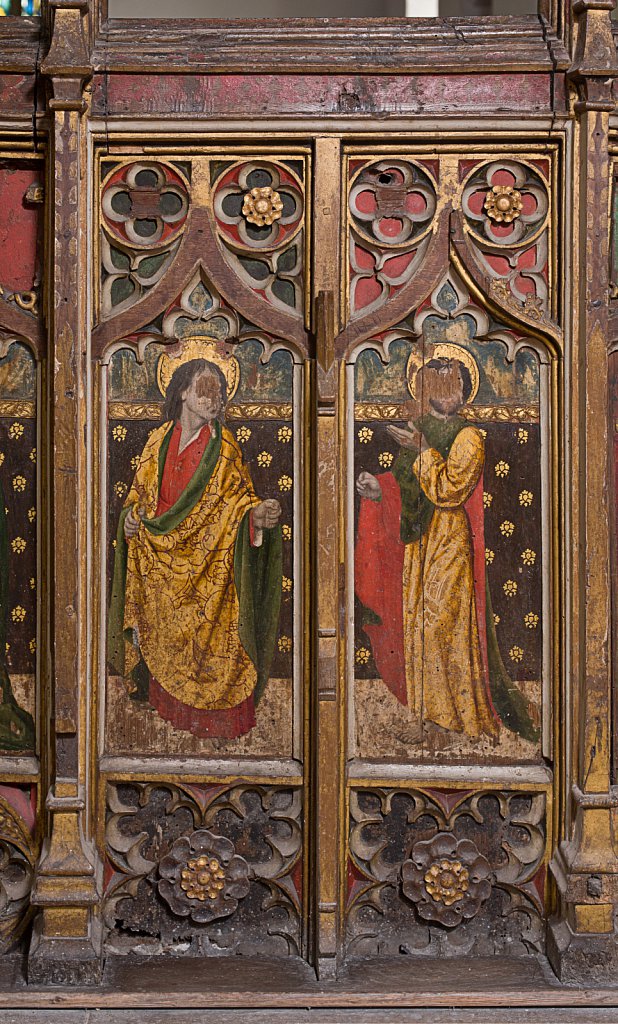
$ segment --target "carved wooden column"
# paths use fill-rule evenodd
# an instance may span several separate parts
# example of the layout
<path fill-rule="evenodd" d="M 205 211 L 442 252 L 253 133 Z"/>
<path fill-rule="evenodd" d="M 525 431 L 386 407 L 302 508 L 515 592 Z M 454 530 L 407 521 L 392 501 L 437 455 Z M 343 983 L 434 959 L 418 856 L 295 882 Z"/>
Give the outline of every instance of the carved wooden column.
<path fill-rule="evenodd" d="M 567 812 L 570 825 L 551 866 L 559 889 L 560 909 L 550 928 L 549 957 L 561 980 L 573 983 L 613 982 L 618 964 L 618 938 L 614 919 L 618 902 L 618 863 L 614 833 L 618 788 L 612 786 L 611 743 L 611 672 L 610 541 L 608 451 L 608 309 L 609 289 L 608 222 L 610 171 L 608 148 L 612 77 L 616 72 L 616 54 L 610 18 L 614 0 L 579 0 L 573 5 L 577 20 L 577 43 L 571 77 L 578 89 L 576 142 L 578 163 L 574 199 L 578 222 L 575 286 L 578 291 L 574 329 L 573 445 L 579 446 L 579 475 L 574 474 L 575 534 L 575 600 L 572 723 L 572 773 Z"/>
<path fill-rule="evenodd" d="M 86 38 L 87 0 L 51 0 L 54 18 L 51 46 L 40 70 L 50 79 L 54 97 L 50 99 L 49 189 L 50 214 L 48 314 L 51 493 L 50 537 L 51 641 L 52 774 L 46 803 L 50 816 L 49 837 L 42 851 L 31 901 L 39 910 L 31 945 L 28 974 L 30 981 L 69 984 L 91 983 L 100 981 L 100 954 L 93 908 L 99 900 L 95 850 L 88 841 L 86 786 L 87 658 L 86 440 L 85 345 L 86 332 L 87 256 L 84 114 L 87 108 L 83 89 L 91 74 Z"/>
<path fill-rule="evenodd" d="M 339 218 L 341 179 L 340 162 L 340 139 L 319 137 L 316 142 L 314 286 L 317 297 L 316 314 L 318 392 L 317 455 L 317 587 L 318 664 L 317 713 L 318 783 L 316 795 L 317 859 L 316 967 L 320 977 L 331 976 L 336 972 L 339 931 L 338 919 L 340 794 L 343 757 L 340 708 L 344 675 L 340 660 L 343 638 L 340 634 L 338 607 L 344 593 L 340 584 L 344 566 L 338 549 L 341 518 L 338 506 L 338 447 L 340 440 L 337 411 L 344 398 L 339 393 L 334 347 L 338 298 L 333 291 L 333 269 L 339 265 Z"/>

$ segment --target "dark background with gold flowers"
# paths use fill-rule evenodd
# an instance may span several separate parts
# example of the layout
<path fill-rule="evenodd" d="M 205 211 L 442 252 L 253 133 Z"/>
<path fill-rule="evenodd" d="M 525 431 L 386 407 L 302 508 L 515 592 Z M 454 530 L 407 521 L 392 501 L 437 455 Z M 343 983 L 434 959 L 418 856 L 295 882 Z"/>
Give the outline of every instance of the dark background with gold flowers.
<path fill-rule="evenodd" d="M 486 566 L 494 614 L 499 617 L 496 629 L 501 654 L 508 674 L 515 680 L 540 680 L 542 668 L 542 588 L 540 435 L 538 423 L 478 423 L 478 428 L 486 431 L 485 445 L 484 492 L 492 496 L 491 504 L 485 508 L 485 548 L 494 554 L 493 561 Z M 386 421 L 360 422 L 355 423 L 355 481 L 362 470 L 378 475 L 389 470 L 380 464 L 380 454 L 389 453 L 396 457 L 399 447 L 388 435 Z M 379 674 L 371 657 L 362 664 L 363 650 L 371 653 L 371 643 L 362 628 L 362 613 L 357 600 L 355 620 L 356 674 L 358 678 L 376 678 Z M 509 579 L 518 585 L 514 597 L 508 597 L 503 588 Z M 366 444 L 359 441 L 359 433 L 364 427 L 374 432 Z M 524 617 L 529 613 L 538 616 L 538 623 L 532 629 L 527 626 Z M 530 506 L 520 504 L 520 495 L 527 491 L 533 495 Z M 509 466 L 507 476 L 496 475 L 496 468 L 501 461 Z M 527 565 L 521 557 L 524 551 L 534 552 L 534 564 Z M 500 527 L 505 522 L 514 524 L 511 536 L 502 534 Z M 360 499 L 355 493 L 355 531 L 357 527 Z M 516 660 L 520 649 L 522 660 Z"/>

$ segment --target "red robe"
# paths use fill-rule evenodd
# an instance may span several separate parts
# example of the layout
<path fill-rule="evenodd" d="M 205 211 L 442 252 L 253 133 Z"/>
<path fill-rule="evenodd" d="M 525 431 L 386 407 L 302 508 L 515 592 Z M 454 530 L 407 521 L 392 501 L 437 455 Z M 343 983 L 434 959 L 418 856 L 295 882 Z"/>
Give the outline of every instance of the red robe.
<path fill-rule="evenodd" d="M 370 639 L 375 664 L 381 678 L 401 704 L 407 704 L 403 630 L 403 603 L 402 584 L 405 546 L 400 537 L 401 495 L 397 481 L 391 472 L 379 475 L 382 497 L 381 501 L 361 500 L 355 556 L 355 591 L 360 601 L 381 619 L 381 624 L 364 624 L 363 628 Z M 483 490 L 483 474 L 464 507 L 469 522 L 473 552 L 473 569 L 476 615 L 485 686 L 490 705 L 494 709 L 490 693 L 487 643 Z"/>
<path fill-rule="evenodd" d="M 240 737 L 252 729 L 256 724 L 254 695 L 249 695 L 239 706 L 212 711 L 198 709 L 177 700 L 159 685 L 151 674 L 149 685 L 149 701 L 161 717 L 172 724 L 177 729 L 186 731 L 201 738 L 215 738 L 232 739 Z M 195 439 L 179 453 L 181 426 L 177 421 L 173 431 L 162 476 L 156 515 L 161 515 L 173 506 L 187 486 L 197 469 L 210 438 L 210 427 L 205 425 Z"/>

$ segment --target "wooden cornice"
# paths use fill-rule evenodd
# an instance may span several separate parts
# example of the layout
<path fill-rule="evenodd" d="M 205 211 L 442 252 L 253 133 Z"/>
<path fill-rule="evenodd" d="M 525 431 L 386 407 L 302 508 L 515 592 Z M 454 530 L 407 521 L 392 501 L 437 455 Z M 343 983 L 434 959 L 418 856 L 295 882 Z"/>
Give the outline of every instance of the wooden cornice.
<path fill-rule="evenodd" d="M 346 72 L 389 73 L 513 71 L 565 70 L 569 65 L 569 55 L 551 28 L 538 17 L 532 16 L 484 19 L 356 19 L 214 20 L 109 20 L 103 23 L 93 51 L 94 70 L 113 72 L 203 73 L 220 71 L 253 73 L 268 72 L 291 73 Z"/>

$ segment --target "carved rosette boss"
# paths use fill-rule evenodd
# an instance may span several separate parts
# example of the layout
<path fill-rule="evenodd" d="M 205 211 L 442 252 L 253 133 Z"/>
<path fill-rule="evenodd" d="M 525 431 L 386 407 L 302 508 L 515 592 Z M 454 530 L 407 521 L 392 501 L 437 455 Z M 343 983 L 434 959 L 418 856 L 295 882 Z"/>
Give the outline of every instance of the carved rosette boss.
<path fill-rule="evenodd" d="M 246 861 L 235 853 L 233 844 L 227 839 L 203 829 L 177 839 L 166 856 L 162 858 L 158 866 L 159 879 L 157 885 L 159 893 L 176 915 L 191 918 L 194 922 L 202 924 L 229 916 L 237 910 L 238 902 L 249 893 L 249 867 Z"/>
<path fill-rule="evenodd" d="M 453 928 L 465 920 L 473 918 L 490 895 L 492 887 L 492 871 L 488 862 L 472 841 L 465 839 L 458 841 L 452 833 L 440 833 L 430 841 L 420 841 L 413 846 L 410 858 L 403 863 L 401 871 L 403 893 L 414 903 L 419 916 L 426 920 L 438 923 L 448 928 Z"/>

